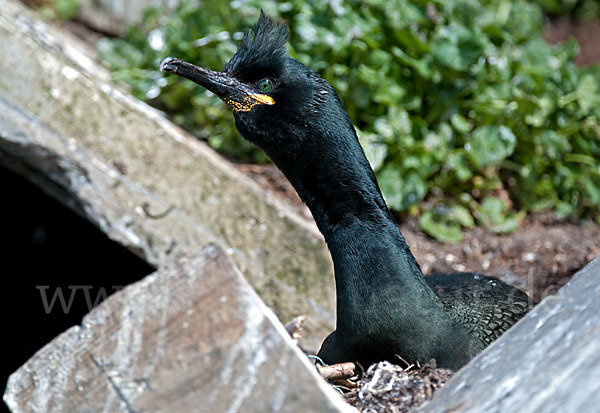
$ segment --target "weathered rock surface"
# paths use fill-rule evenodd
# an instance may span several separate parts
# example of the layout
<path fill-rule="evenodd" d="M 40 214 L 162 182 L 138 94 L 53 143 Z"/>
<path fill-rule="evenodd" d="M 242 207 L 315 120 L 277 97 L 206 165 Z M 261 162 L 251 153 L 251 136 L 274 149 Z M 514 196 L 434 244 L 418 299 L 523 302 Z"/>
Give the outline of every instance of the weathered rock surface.
<path fill-rule="evenodd" d="M 144 12 L 147 8 L 159 6 L 168 11 L 174 8 L 180 2 L 177 0 L 129 0 L 125 1 L 121 0 L 81 0 L 79 6 L 77 17 L 91 27 L 102 32 L 117 35 L 123 35 L 130 25 L 140 23 Z"/>
<path fill-rule="evenodd" d="M 352 411 L 332 389 L 322 380 L 272 312 L 265 306 L 240 273 L 216 245 L 208 245 L 198 254 L 184 258 L 111 296 L 86 316 L 80 326 L 72 327 L 47 345 L 10 377 L 4 399 L 13 412 L 277 412 L 329 412 Z"/>
<path fill-rule="evenodd" d="M 226 251 L 265 301 L 283 321 L 301 314 L 307 314 L 307 348 L 316 349 L 333 325 L 334 293 L 331 261 L 323 241 L 314 224 L 300 218 L 203 144 L 173 125 L 158 112 L 117 89 L 107 81 L 107 72 L 87 58 L 79 43 L 44 23 L 17 1 L 0 0 L 0 158 L 0 163 L 24 175 L 103 230 L 109 236 L 157 267 L 168 264 L 180 256 L 189 254 L 208 242 L 217 243 Z"/>
<path fill-rule="evenodd" d="M 600 342 L 600 256 L 575 275 L 555 296 L 547 297 L 511 329 L 492 344 L 460 371 L 419 411 L 424 412 L 532 412 L 597 412 L 600 405 L 600 353 L 597 348 Z"/>

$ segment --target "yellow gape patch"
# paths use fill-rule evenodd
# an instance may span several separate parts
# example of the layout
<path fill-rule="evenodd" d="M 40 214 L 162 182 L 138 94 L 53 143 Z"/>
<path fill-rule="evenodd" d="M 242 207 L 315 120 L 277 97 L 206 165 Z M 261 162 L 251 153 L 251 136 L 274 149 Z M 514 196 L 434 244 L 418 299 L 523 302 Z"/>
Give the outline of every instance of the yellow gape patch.
<path fill-rule="evenodd" d="M 226 104 L 232 108 L 234 112 L 246 112 L 251 110 L 255 105 L 260 104 L 272 105 L 276 103 L 273 98 L 267 95 L 261 94 L 250 94 L 244 98 L 242 102 L 231 99 L 224 100 Z"/>

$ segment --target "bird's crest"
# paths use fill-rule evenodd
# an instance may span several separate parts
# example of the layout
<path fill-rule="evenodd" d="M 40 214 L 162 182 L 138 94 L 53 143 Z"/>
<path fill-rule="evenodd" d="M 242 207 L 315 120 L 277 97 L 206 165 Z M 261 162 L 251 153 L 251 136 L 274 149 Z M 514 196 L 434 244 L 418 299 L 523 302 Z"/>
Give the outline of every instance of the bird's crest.
<path fill-rule="evenodd" d="M 261 11 L 259 19 L 253 30 L 248 30 L 245 34 L 241 44 L 236 53 L 225 66 L 224 71 L 232 75 L 241 80 L 256 80 L 263 77 L 278 75 L 281 71 L 287 57 L 287 53 L 285 45 L 289 37 L 289 30 L 285 24 L 276 22 Z"/>

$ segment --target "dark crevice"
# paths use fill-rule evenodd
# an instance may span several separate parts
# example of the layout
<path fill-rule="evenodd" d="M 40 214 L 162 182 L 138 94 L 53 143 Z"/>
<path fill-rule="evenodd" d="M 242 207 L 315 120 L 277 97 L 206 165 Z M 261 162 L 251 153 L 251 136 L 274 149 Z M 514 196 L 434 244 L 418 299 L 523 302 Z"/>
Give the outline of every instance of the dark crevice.
<path fill-rule="evenodd" d="M 152 272 L 154 268 L 125 248 L 111 240 L 95 226 L 49 196 L 42 190 L 18 174 L 0 166 L 0 186 L 2 193 L 0 200 L 0 272 L 2 283 L 4 355 L 2 359 L 2 367 L 0 388 L 4 389 L 9 375 L 16 370 L 40 349 L 58 335 L 72 326 L 80 324 L 83 316 L 95 305 L 119 289 L 142 278 Z"/>

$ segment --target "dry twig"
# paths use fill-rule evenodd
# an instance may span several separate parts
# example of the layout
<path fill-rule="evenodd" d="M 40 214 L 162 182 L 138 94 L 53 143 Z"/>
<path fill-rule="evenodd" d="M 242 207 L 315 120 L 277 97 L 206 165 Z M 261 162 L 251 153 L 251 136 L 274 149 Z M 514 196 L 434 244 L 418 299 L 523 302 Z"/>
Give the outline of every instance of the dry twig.
<path fill-rule="evenodd" d="M 347 379 L 352 377 L 356 375 L 360 371 L 357 367 L 355 363 L 351 362 L 346 362 L 344 363 L 336 364 L 325 366 L 316 366 L 317 370 L 325 380 L 330 381 L 334 381 Z"/>

